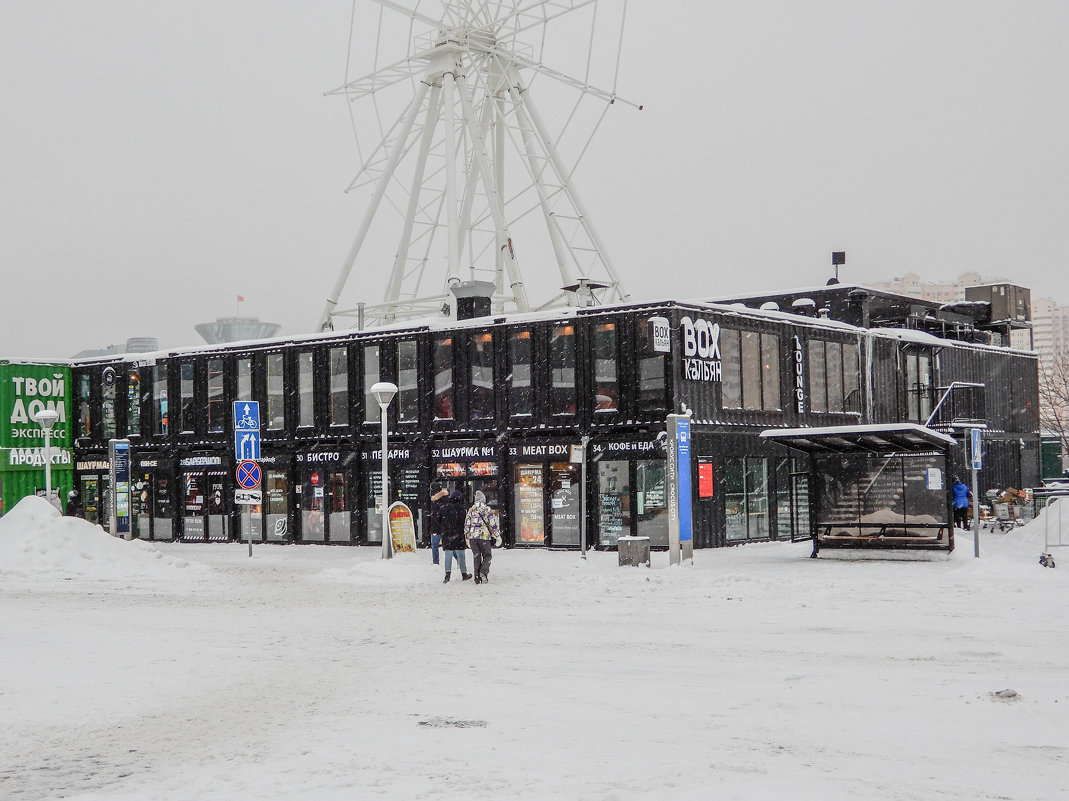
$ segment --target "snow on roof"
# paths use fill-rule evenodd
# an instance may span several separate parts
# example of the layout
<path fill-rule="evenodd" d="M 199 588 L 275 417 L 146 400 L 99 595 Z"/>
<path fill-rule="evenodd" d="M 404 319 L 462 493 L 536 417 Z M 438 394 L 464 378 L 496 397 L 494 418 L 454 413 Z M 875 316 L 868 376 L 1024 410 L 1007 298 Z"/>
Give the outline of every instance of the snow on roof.
<path fill-rule="evenodd" d="M 871 434 L 915 433 L 928 439 L 939 440 L 951 445 L 958 445 L 957 441 L 952 437 L 946 434 L 916 423 L 890 423 L 888 424 L 870 424 L 817 427 L 807 427 L 791 429 L 769 429 L 761 432 L 760 436 L 766 438 L 779 438 L 825 436 Z"/>

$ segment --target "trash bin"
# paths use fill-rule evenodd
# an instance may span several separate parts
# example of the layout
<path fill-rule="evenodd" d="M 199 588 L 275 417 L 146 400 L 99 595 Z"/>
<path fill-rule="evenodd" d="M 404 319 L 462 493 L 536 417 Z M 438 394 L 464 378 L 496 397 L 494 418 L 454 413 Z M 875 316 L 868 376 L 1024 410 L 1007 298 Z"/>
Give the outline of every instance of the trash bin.
<path fill-rule="evenodd" d="M 650 538 L 645 536 L 627 536 L 619 538 L 618 543 L 619 566 L 637 566 L 643 564 L 649 567 L 651 562 L 650 553 Z"/>

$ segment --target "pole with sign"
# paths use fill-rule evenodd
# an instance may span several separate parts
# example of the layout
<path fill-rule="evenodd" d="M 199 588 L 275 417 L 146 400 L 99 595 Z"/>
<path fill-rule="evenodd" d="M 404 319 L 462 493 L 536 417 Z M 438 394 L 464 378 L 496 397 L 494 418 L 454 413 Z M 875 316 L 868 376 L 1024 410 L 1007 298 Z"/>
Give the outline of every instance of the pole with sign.
<path fill-rule="evenodd" d="M 109 444 L 109 463 L 111 503 L 109 518 L 110 532 L 113 536 L 122 536 L 128 540 L 132 539 L 130 500 L 131 463 L 130 458 L 130 441 L 125 439 L 110 439 Z"/>
<path fill-rule="evenodd" d="M 262 471 L 256 462 L 260 459 L 260 424 L 259 403 L 255 401 L 234 401 L 233 405 L 234 451 L 238 466 L 236 470 L 236 478 L 239 488 L 235 492 L 235 503 L 241 505 L 254 505 L 262 503 L 262 493 L 259 489 Z M 251 557 L 253 537 L 252 522 L 251 517 L 248 524 L 248 541 L 249 557 Z"/>
<path fill-rule="evenodd" d="M 691 458 L 690 415 L 671 415 L 667 416 L 668 452 L 666 477 L 669 512 L 669 564 L 680 564 L 683 558 L 693 560 L 692 522 L 691 515 Z"/>
<path fill-rule="evenodd" d="M 982 467 L 982 428 L 971 428 L 970 435 L 971 481 L 972 487 L 973 509 L 974 557 L 979 558 L 979 532 L 980 528 L 979 515 L 978 472 Z"/>

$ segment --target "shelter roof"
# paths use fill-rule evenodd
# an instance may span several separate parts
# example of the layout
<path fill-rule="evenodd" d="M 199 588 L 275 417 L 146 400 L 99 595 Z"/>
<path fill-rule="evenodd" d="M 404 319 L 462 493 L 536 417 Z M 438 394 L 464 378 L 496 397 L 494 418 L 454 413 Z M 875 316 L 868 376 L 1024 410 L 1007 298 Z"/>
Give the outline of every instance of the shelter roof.
<path fill-rule="evenodd" d="M 764 430 L 760 436 L 809 453 L 866 453 L 882 455 L 928 452 L 935 450 L 944 451 L 957 444 L 956 440 L 948 435 L 915 423 L 894 423 L 896 424 L 839 426 Z"/>

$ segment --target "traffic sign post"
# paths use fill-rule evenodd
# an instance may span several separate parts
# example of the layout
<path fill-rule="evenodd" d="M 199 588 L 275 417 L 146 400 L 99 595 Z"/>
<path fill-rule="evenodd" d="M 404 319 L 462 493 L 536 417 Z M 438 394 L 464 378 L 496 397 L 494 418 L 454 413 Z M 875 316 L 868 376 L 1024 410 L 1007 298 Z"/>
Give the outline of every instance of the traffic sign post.
<path fill-rule="evenodd" d="M 982 467 L 982 429 L 973 427 L 970 431 L 970 445 L 969 454 L 971 462 L 971 477 L 973 504 L 974 550 L 974 557 L 979 558 L 979 532 L 980 528 L 979 513 L 978 472 Z"/>
<path fill-rule="evenodd" d="M 234 401 L 233 406 L 233 417 L 235 457 L 239 462 L 236 471 L 236 479 L 240 489 L 235 490 L 235 503 L 239 505 L 256 505 L 262 503 L 262 494 L 259 489 L 262 472 L 256 461 L 260 459 L 260 424 L 259 403 L 255 401 Z M 249 556 L 252 556 L 253 533 L 250 519 L 248 527 L 248 538 Z"/>

